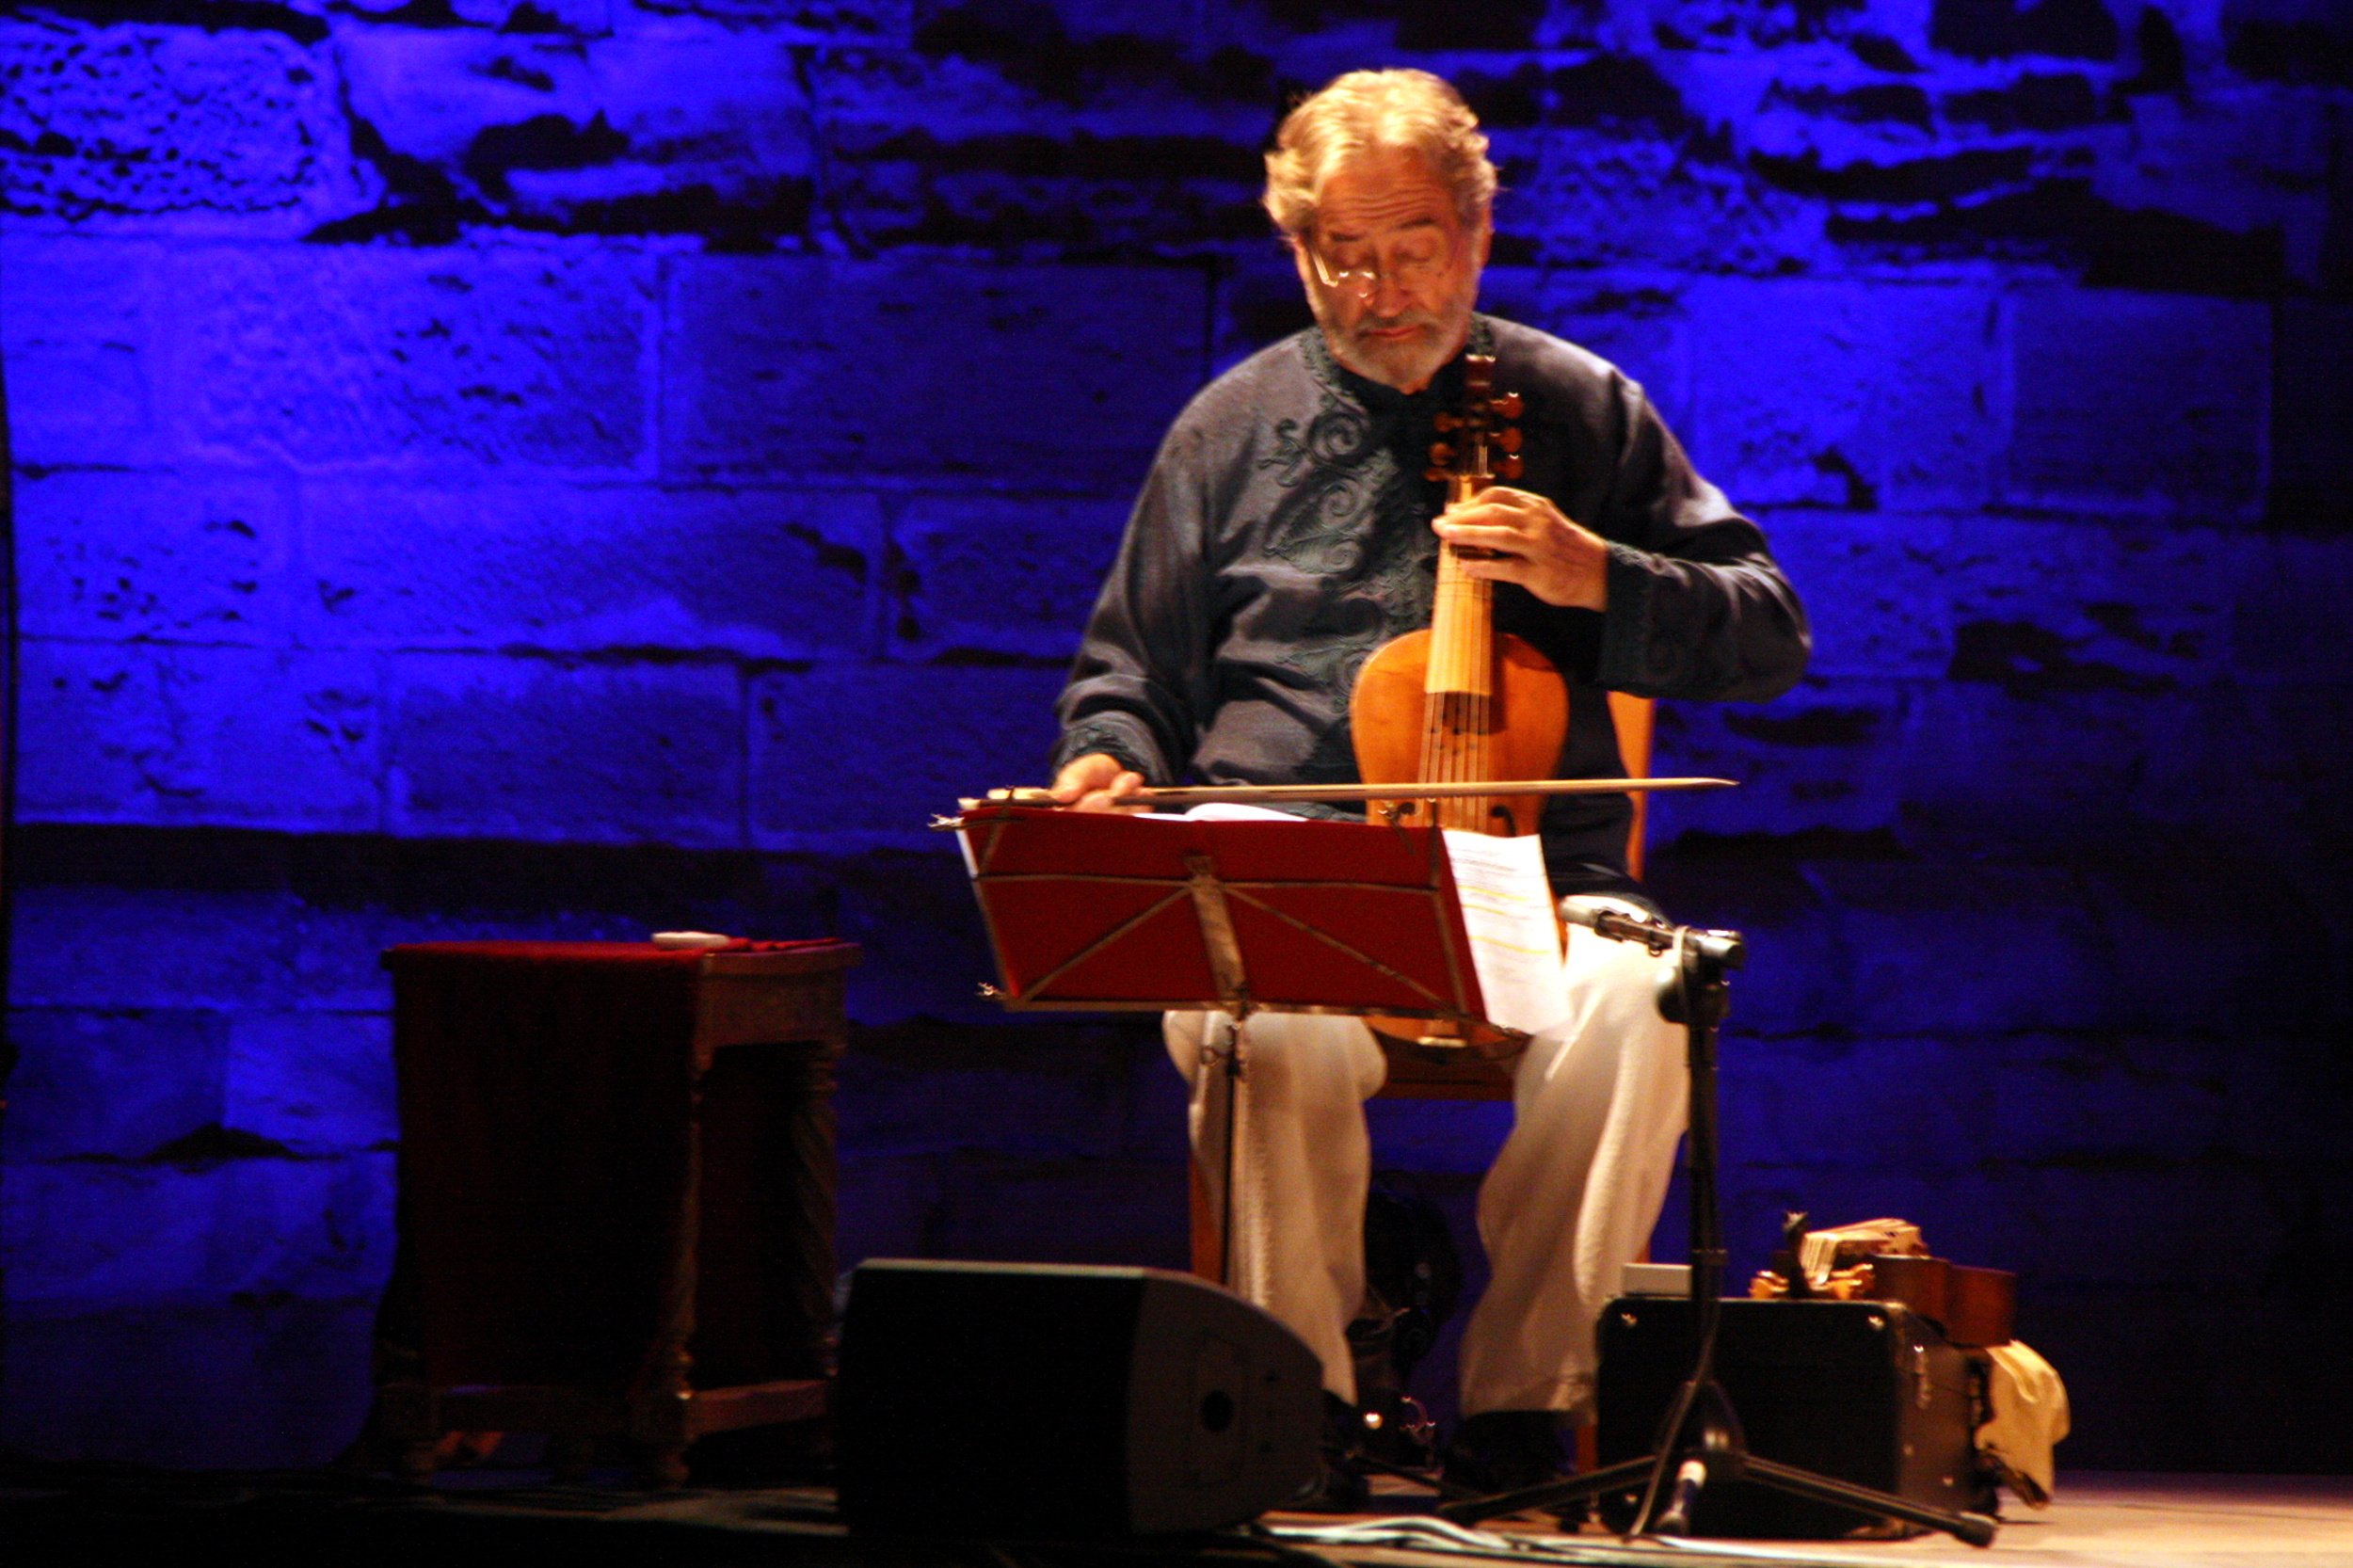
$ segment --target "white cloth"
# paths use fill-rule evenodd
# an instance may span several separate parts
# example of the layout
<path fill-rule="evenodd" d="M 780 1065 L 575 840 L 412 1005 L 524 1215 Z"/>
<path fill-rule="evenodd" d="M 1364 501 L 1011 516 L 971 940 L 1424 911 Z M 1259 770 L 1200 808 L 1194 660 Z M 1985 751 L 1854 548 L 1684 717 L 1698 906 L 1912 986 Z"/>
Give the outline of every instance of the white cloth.
<path fill-rule="evenodd" d="M 1462 1410 L 1582 1410 L 1592 1400 L 1596 1315 L 1615 1291 L 1622 1264 L 1641 1255 L 1662 1204 L 1688 1107 L 1684 1032 L 1658 1014 L 1656 985 L 1673 960 L 1573 927 L 1566 958 L 1568 1008 L 1561 1025 L 1536 1034 L 1514 1068 L 1514 1126 L 1480 1191 L 1479 1225 L 1493 1274 L 1462 1341 Z M 1353 1400 L 1353 1367 L 1344 1332 L 1364 1296 L 1363 1214 L 1372 1159 L 1361 1104 L 1384 1080 L 1385 1057 L 1357 1018 L 1262 1013 L 1243 1029 L 1229 1285 L 1293 1329 L 1321 1359 L 1327 1389 Z M 1222 1225 L 1225 1069 L 1233 1021 L 1222 1013 L 1168 1014 L 1163 1030 L 1172 1057 L 1193 1085 L 1191 1125 L 1214 1216 Z"/>
<path fill-rule="evenodd" d="M 2054 1448 L 2071 1430 L 2071 1409 L 2066 1390 L 2054 1367 L 2023 1342 L 2014 1340 L 1986 1347 L 1991 1365 L 1989 1420 L 1976 1431 L 1976 1444 L 2022 1500 L 2036 1508 L 2048 1507 L 2055 1483 Z"/>

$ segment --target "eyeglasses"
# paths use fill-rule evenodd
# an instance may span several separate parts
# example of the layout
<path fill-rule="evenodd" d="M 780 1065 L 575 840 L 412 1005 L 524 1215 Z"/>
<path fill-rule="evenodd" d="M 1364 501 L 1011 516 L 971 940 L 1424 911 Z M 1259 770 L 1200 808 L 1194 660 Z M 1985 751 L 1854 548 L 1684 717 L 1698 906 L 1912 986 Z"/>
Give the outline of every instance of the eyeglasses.
<path fill-rule="evenodd" d="M 1397 255 L 1387 268 L 1367 265 L 1333 270 L 1316 248 L 1302 241 L 1318 281 L 1328 290 L 1360 301 L 1371 299 L 1385 278 L 1403 288 L 1416 288 L 1438 274 L 1451 257 L 1452 246 L 1449 241 L 1433 239 L 1425 246 L 1418 245 Z"/>

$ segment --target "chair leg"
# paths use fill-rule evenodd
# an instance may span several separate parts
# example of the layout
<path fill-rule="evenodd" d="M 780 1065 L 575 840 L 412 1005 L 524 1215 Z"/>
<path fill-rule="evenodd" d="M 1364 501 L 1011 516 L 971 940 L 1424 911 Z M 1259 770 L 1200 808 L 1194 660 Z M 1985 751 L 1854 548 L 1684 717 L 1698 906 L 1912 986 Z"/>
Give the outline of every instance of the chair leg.
<path fill-rule="evenodd" d="M 1218 1219 L 1211 1200 L 1208 1179 L 1196 1155 L 1189 1159 L 1190 1197 L 1189 1219 L 1190 1259 L 1192 1272 L 1200 1278 L 1224 1285 Z"/>

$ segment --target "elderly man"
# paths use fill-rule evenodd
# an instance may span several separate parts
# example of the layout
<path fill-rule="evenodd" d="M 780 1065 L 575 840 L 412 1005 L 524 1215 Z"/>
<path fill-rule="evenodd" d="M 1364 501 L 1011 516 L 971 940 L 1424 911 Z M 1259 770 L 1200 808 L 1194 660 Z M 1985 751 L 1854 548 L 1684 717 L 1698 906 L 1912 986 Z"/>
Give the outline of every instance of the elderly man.
<path fill-rule="evenodd" d="M 1621 771 L 1605 690 L 1682 698 L 1766 700 L 1794 684 L 1809 652 L 1804 616 L 1756 528 L 1694 471 L 1637 383 L 1561 339 L 1475 313 L 1497 178 L 1475 118 L 1449 85 L 1420 71 L 1350 72 L 1297 105 L 1281 126 L 1263 199 L 1294 260 L 1317 326 L 1252 356 L 1196 395 L 1160 448 L 1062 699 L 1056 797 L 1080 809 L 1116 809 L 1145 782 L 1327 782 L 1354 778 L 1347 702 L 1357 669 L 1380 644 L 1429 623 L 1440 543 L 1471 551 L 1465 570 L 1497 583 L 1496 622 L 1537 646 L 1569 679 L 1573 716 L 1558 776 L 1608 777 Z M 1493 1276 L 1463 1340 L 1462 1425 L 1448 1454 L 1454 1480 L 1493 1491 L 1546 1479 L 1561 1466 L 1561 1426 L 1591 1402 L 1595 1316 L 1657 1221 L 1686 1112 L 1680 1040 L 1653 1004 L 1654 960 L 1639 949 L 1576 934 L 1561 1023 L 1539 1033 L 1515 1066 L 1514 1127 L 1481 1188 L 1478 1217 Z M 1327 1390 L 1342 1402 L 1355 1396 L 1346 1329 L 1365 1292 L 1361 1225 L 1370 1158 L 1361 1102 L 1380 1086 L 1385 1059 L 1356 1019 L 1265 1014 L 1251 1022 L 1233 1203 L 1233 1287 L 1293 1327 L 1321 1355 Z M 1496 356 L 1496 387 L 1524 397 L 1525 476 L 1452 510 L 1422 473 L 1436 415 L 1461 400 L 1465 352 Z M 1545 867 L 1556 892 L 1642 901 L 1624 861 L 1630 806 L 1624 796 L 1555 797 L 1541 821 Z M 1201 1065 L 1232 1033 L 1222 1016 L 1171 1015 L 1170 1051 L 1194 1085 L 1193 1135 L 1208 1171 L 1223 1170 L 1222 1120 L 1203 1114 L 1215 1074 Z"/>

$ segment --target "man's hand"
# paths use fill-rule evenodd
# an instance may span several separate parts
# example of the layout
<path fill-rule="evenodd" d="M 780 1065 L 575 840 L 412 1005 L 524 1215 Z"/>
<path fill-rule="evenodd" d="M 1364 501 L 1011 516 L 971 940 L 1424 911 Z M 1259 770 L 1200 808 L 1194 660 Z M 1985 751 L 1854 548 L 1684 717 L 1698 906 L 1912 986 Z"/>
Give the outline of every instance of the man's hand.
<path fill-rule="evenodd" d="M 1062 768 L 1049 792 L 1057 803 L 1067 808 L 1084 811 L 1119 811 L 1139 812 L 1150 809 L 1147 804 L 1132 799 L 1144 784 L 1144 777 L 1109 754 L 1093 753 L 1075 758 Z"/>
<path fill-rule="evenodd" d="M 1600 611 L 1607 608 L 1607 542 L 1572 520 L 1543 496 L 1503 486 L 1492 486 L 1467 504 L 1447 509 L 1432 525 L 1442 540 L 1468 551 L 1494 552 L 1487 557 L 1466 556 L 1462 563 L 1467 576 L 1518 584 L 1545 603 Z"/>

